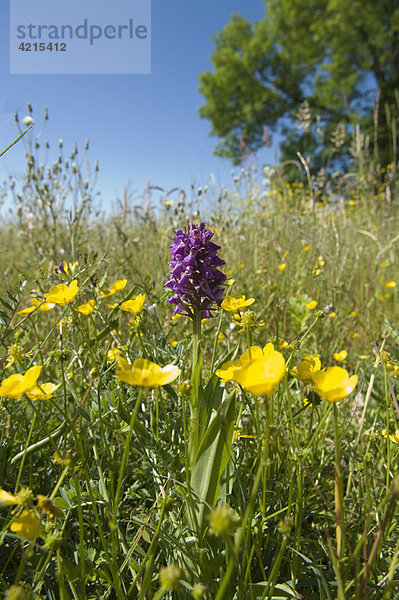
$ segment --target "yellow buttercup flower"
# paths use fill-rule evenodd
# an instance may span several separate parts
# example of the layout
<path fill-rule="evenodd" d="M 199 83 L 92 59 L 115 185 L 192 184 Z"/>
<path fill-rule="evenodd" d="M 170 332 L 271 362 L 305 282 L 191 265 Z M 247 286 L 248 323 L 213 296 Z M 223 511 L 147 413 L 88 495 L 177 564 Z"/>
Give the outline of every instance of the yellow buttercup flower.
<path fill-rule="evenodd" d="M 266 394 L 267 396 L 271 396 L 275 388 L 284 376 L 286 369 L 286 364 L 283 355 L 279 352 L 274 350 L 273 344 L 269 343 L 263 348 L 263 357 L 259 359 L 253 358 L 246 364 L 239 369 L 235 374 L 235 380 L 246 390 L 256 395 Z"/>
<path fill-rule="evenodd" d="M 396 282 L 392 280 L 393 281 L 386 282 L 385 285 L 388 289 L 394 289 L 392 288 L 396 287 Z"/>
<path fill-rule="evenodd" d="M 394 434 L 388 434 L 387 430 L 385 429 L 384 429 L 379 432 L 384 438 L 385 438 L 389 437 L 390 441 L 391 441 L 396 444 L 399 445 L 399 429 L 396 430 Z"/>
<path fill-rule="evenodd" d="M 220 369 L 216 370 L 216 374 L 222 381 L 224 383 L 228 381 L 234 380 L 234 374 L 237 367 L 235 361 L 226 361 L 228 362 L 224 363 Z"/>
<path fill-rule="evenodd" d="M 128 312 L 132 314 L 137 314 L 143 309 L 145 300 L 145 294 L 140 294 L 135 296 L 128 300 L 122 303 L 119 307 L 122 310 Z"/>
<path fill-rule="evenodd" d="M 121 380 L 131 385 L 150 387 L 158 387 L 172 382 L 180 375 L 180 369 L 175 365 L 167 365 L 163 367 L 144 358 L 140 358 L 134 361 L 133 365 L 129 364 L 122 356 L 117 356 L 117 367 L 116 376 Z"/>
<path fill-rule="evenodd" d="M 319 353 L 314 355 L 305 355 L 300 363 L 295 367 L 291 371 L 291 375 L 303 383 L 308 384 L 312 382 L 313 374 L 321 369 L 321 363 L 319 357 Z"/>
<path fill-rule="evenodd" d="M 318 304 L 317 301 L 313 300 L 307 303 L 306 302 L 306 307 L 310 310 L 314 310 Z"/>
<path fill-rule="evenodd" d="M 27 370 L 25 374 L 14 374 L 3 380 L 0 386 L 0 397 L 5 397 L 14 399 L 18 399 L 26 393 L 35 388 L 37 380 L 41 371 L 41 366 L 34 366 Z"/>
<path fill-rule="evenodd" d="M 113 362 L 121 352 L 120 348 L 116 347 L 112 348 L 107 352 L 107 361 L 109 362 Z"/>
<path fill-rule="evenodd" d="M 288 349 L 292 348 L 292 345 L 286 341 L 282 338 L 279 338 L 278 342 L 279 348 L 279 350 Z"/>
<path fill-rule="evenodd" d="M 17 535 L 22 538 L 27 540 L 34 541 L 40 536 L 41 532 L 41 524 L 40 520 L 32 509 L 24 509 L 20 515 L 13 521 L 10 528 Z"/>
<path fill-rule="evenodd" d="M 127 279 L 122 279 L 124 280 L 116 280 L 110 287 L 110 288 L 113 292 L 115 289 L 115 292 L 123 290 L 126 286 L 127 282 Z"/>
<path fill-rule="evenodd" d="M 347 356 L 347 351 L 343 350 L 341 350 L 341 351 L 337 353 L 333 353 L 333 356 L 336 361 L 341 362 L 345 360 Z"/>
<path fill-rule="evenodd" d="M 52 303 L 60 305 L 68 304 L 74 300 L 77 294 L 78 290 L 77 280 L 73 280 L 69 285 L 63 284 L 59 284 L 54 286 L 50 288 L 50 292 L 43 295 L 48 303 Z"/>
<path fill-rule="evenodd" d="M 0 488 L 0 507 L 4 507 L 13 505 L 18 504 L 20 502 L 18 497 Z"/>
<path fill-rule="evenodd" d="M 246 299 L 244 295 L 238 297 L 234 297 L 227 295 L 221 304 L 221 306 L 224 310 L 228 312 L 237 312 L 248 306 L 252 305 L 256 300 L 253 298 Z"/>
<path fill-rule="evenodd" d="M 94 311 L 96 302 L 95 299 L 91 299 L 86 303 L 81 305 L 76 308 L 77 311 L 84 315 L 88 315 L 92 313 Z"/>
<path fill-rule="evenodd" d="M 216 375 L 221 379 L 223 383 L 230 381 L 235 380 L 235 372 L 241 368 L 245 365 L 252 359 L 263 359 L 263 351 L 261 347 L 257 346 L 250 346 L 250 354 L 248 350 L 239 358 L 235 361 L 228 361 L 221 366 L 217 371 L 216 369 Z"/>
<path fill-rule="evenodd" d="M 21 310 L 16 313 L 19 315 L 24 316 L 29 314 L 33 312 L 33 311 L 46 312 L 54 308 L 55 307 L 55 303 L 48 303 L 41 299 L 36 298 L 32 298 L 31 303 L 32 301 L 32 306 Z"/>
<path fill-rule="evenodd" d="M 272 395 L 274 389 L 284 376 L 286 368 L 285 360 L 283 356 L 280 352 L 275 351 L 273 346 L 270 342 L 262 349 L 256 346 L 251 347 L 251 359 L 247 350 L 236 362 L 230 361 L 224 364 L 216 373 L 223 381 L 233 380 L 237 382 L 246 390 L 256 395 L 266 394 L 267 395 Z"/>
<path fill-rule="evenodd" d="M 55 392 L 62 384 L 56 384 L 48 382 L 34 387 L 34 388 L 26 392 L 26 394 L 30 400 L 47 400 L 52 398 Z"/>
<path fill-rule="evenodd" d="M 314 385 L 310 386 L 312 390 L 316 392 L 320 397 L 330 402 L 341 402 L 352 392 L 357 383 L 358 379 L 357 375 L 349 376 L 348 372 L 343 367 L 334 366 L 324 370 L 316 371 L 312 377 Z"/>
<path fill-rule="evenodd" d="M 286 263 L 281 263 L 283 264 L 278 265 L 278 269 L 281 271 L 285 270 L 286 266 Z"/>
<path fill-rule="evenodd" d="M 101 289 L 98 293 L 99 296 L 103 297 L 107 297 L 114 294 L 119 291 L 123 290 L 125 287 L 127 283 L 127 279 L 122 279 L 124 280 L 117 280 L 107 288 L 105 288 Z"/>

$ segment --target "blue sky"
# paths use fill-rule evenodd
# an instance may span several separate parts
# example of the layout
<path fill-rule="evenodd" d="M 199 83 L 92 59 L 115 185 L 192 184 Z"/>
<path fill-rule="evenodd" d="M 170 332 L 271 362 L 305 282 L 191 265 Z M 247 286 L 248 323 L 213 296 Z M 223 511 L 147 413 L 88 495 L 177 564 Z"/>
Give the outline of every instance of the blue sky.
<path fill-rule="evenodd" d="M 212 151 L 218 139 L 209 137 L 210 123 L 199 118 L 198 108 L 204 101 L 198 90 L 198 74 L 211 67 L 210 58 L 213 49 L 212 36 L 228 22 L 234 12 L 240 12 L 248 20 L 258 20 L 264 14 L 264 3 L 260 0 L 152 0 L 151 21 L 152 53 L 152 75 L 10 75 L 9 56 L 9 0 L 0 0 L 0 148 L 4 148 L 17 132 L 12 116 L 16 110 L 22 118 L 26 113 L 27 101 L 33 106 L 37 133 L 40 127 L 43 110 L 47 105 L 50 117 L 42 138 L 49 141 L 55 158 L 59 138 L 63 139 L 66 156 L 72 149 L 75 141 L 82 152 L 86 136 L 90 141 L 89 160 L 99 159 L 100 169 L 97 189 L 101 192 L 102 202 L 105 206 L 123 193 L 124 186 L 130 181 L 132 189 L 142 192 L 149 176 L 152 184 L 168 189 L 178 185 L 189 191 L 190 184 L 205 185 L 212 172 L 217 184 L 231 184 L 231 165 L 228 161 L 214 156 Z M 24 172 L 25 164 L 22 144 L 17 144 L 0 161 L 0 182 L 9 175 Z M 275 150 L 271 149 L 265 159 L 272 164 Z"/>

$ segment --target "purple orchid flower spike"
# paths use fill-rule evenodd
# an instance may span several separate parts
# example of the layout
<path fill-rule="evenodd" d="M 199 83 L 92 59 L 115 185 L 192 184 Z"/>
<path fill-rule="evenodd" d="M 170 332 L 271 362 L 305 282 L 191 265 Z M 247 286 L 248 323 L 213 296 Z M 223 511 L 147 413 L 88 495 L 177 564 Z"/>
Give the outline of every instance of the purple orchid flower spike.
<path fill-rule="evenodd" d="M 209 240 L 214 236 L 214 231 L 206 229 L 206 224 L 202 221 L 198 226 L 193 223 L 189 224 L 188 231 L 176 230 L 173 244 L 170 246 L 172 259 L 169 263 L 170 268 L 170 278 L 165 284 L 174 294 L 167 302 L 176 305 L 173 315 L 180 314 L 186 315 L 193 319 L 195 314 L 199 314 L 203 318 L 211 318 L 213 309 L 220 307 L 226 279 L 225 275 L 217 268 L 226 263 L 216 255 L 220 247 Z"/>

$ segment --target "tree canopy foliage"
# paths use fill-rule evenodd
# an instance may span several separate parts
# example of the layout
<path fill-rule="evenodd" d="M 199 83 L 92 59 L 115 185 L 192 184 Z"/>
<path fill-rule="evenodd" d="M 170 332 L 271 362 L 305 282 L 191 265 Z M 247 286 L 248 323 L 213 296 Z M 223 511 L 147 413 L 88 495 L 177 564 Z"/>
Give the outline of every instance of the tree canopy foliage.
<path fill-rule="evenodd" d="M 279 131 L 285 137 L 281 146 L 282 160 L 295 158 L 296 152 L 312 153 L 312 159 L 321 162 L 333 157 L 345 161 L 348 156 L 349 134 L 359 125 L 382 165 L 396 158 L 397 124 L 399 102 L 399 0 L 306 0 L 267 0 L 264 18 L 255 23 L 249 22 L 237 13 L 215 37 L 216 47 L 211 57 L 213 68 L 200 75 L 200 91 L 207 101 L 200 109 L 200 116 L 211 120 L 212 134 L 221 138 L 214 151 L 217 155 L 228 157 L 237 165 L 241 160 L 243 145 L 250 151 L 257 151 L 265 142 L 265 133 Z"/>

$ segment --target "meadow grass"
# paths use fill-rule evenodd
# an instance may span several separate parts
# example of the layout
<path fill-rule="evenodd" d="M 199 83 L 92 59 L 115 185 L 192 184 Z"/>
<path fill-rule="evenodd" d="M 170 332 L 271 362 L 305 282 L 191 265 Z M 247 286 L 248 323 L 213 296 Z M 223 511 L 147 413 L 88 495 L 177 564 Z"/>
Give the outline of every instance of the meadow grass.
<path fill-rule="evenodd" d="M 397 500 L 399 496 L 398 461 L 399 446 L 398 367 L 398 216 L 391 178 L 373 182 L 361 177 L 340 191 L 317 193 L 308 184 L 288 185 L 277 176 L 266 190 L 245 170 L 231 191 L 197 194 L 191 202 L 182 196 L 162 195 L 156 208 L 149 189 L 143 209 L 129 195 L 105 217 L 94 205 L 91 183 L 84 180 L 80 166 L 62 159 L 48 174 L 28 155 L 27 179 L 10 187 L 16 209 L 0 228 L 2 278 L 0 303 L 1 381 L 40 365 L 39 390 L 42 396 L 47 382 L 60 385 L 43 399 L 29 398 L 29 392 L 1 397 L 0 482 L 0 585 L 4 598 L 117 599 L 204 598 L 210 600 L 277 598 L 334 599 L 399 598 Z M 173 318 L 165 285 L 174 230 L 202 220 L 214 231 L 227 278 L 226 295 L 256 300 L 237 314 L 226 310 L 202 323 L 200 356 L 192 359 L 197 343 L 189 317 Z M 284 356 L 287 371 L 270 396 L 252 394 L 232 380 L 224 383 L 214 372 L 252 347 L 270 343 Z M 359 377 L 354 391 L 341 402 L 327 402 L 291 372 L 306 356 L 318 354 L 322 368 L 338 365 Z M 180 368 L 179 378 L 158 388 L 127 384 L 117 377 L 118 354 L 132 362 L 139 358 Z M 40 310 L 51 287 L 76 281 L 79 289 L 47 311 Z M 129 299 L 138 303 L 130 314 L 119 307 Z M 37 299 L 35 311 L 18 314 L 33 303 Z"/>

